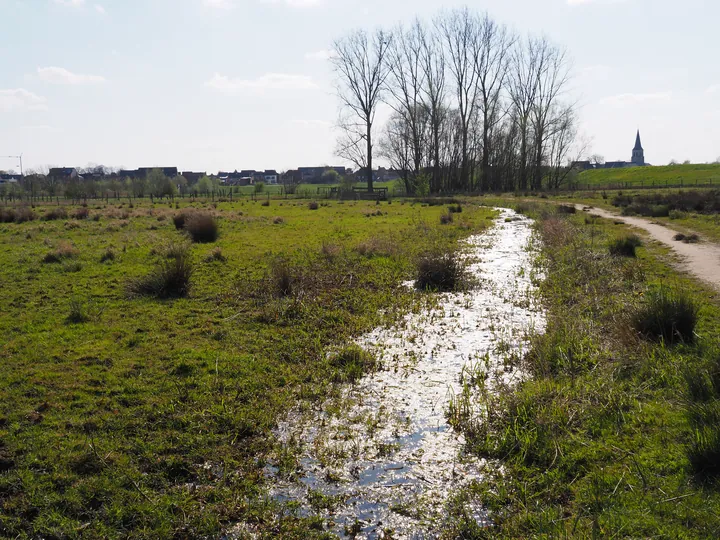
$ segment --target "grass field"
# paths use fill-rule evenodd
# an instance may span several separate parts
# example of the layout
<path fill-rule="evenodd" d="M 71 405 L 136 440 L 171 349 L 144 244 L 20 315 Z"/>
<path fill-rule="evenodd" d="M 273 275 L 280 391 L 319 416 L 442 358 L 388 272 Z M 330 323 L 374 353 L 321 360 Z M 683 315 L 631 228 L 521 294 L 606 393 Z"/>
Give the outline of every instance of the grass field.
<path fill-rule="evenodd" d="M 233 193 L 246 197 L 255 194 L 258 199 L 268 195 L 275 196 L 283 194 L 284 186 L 280 184 L 265 184 L 260 193 L 255 193 L 255 185 L 241 186 L 233 186 Z M 322 190 L 338 186 L 335 184 L 300 184 L 296 186 L 296 194 L 308 197 L 316 196 L 322 193 Z M 387 188 L 391 194 L 396 186 L 401 186 L 401 181 L 391 181 L 387 182 L 374 182 L 374 188 Z M 367 182 L 356 182 L 355 187 L 367 188 Z"/>
<path fill-rule="evenodd" d="M 414 277 L 416 257 L 427 250 L 454 247 L 458 239 L 487 228 L 494 211 L 468 206 L 447 225 L 439 224 L 446 207 L 415 204 L 329 203 L 312 209 L 307 201 L 272 201 L 269 206 L 247 201 L 204 206 L 218 219 L 220 238 L 214 243 L 190 245 L 171 219 L 182 209 L 171 206 L 89 205 L 87 218 L 72 218 L 81 207 L 69 207 L 67 218 L 0 224 L 0 286 L 2 293 L 0 356 L 0 536 L 44 538 L 182 538 L 217 537 L 226 525 L 245 520 L 270 534 L 300 535 L 313 521 L 290 517 L 279 519 L 275 508 L 261 497 L 263 459 L 270 443 L 269 432 L 280 414 L 300 401 L 326 397 L 334 382 L 356 376 L 356 366 L 339 366 L 328 361 L 328 352 L 347 344 L 351 337 L 392 319 L 422 303 L 426 296 L 401 287 L 401 281 Z M 128 296 L 127 285 L 155 270 L 187 243 L 193 268 L 189 297 L 165 300 Z M 38 207 L 32 211 L 40 218 L 54 209 Z"/>
<path fill-rule="evenodd" d="M 267 537 L 324 537 L 322 517 L 295 515 L 263 497 L 263 466 L 273 443 L 270 431 L 281 414 L 299 403 L 315 404 L 358 376 L 362 365 L 333 362 L 331 353 L 348 345 L 353 337 L 433 300 L 399 285 L 415 275 L 417 258 L 429 250 L 443 250 L 490 225 L 494 212 L 471 203 L 516 205 L 519 201 L 484 198 L 466 202 L 450 223 L 440 224 L 448 208 L 408 202 L 311 204 L 294 200 L 196 204 L 216 217 L 220 238 L 210 243 L 191 243 L 172 221 L 187 204 L 68 206 L 65 217 L 53 207 L 29 209 L 37 219 L 0 225 L 0 359 L 0 536 L 34 538 L 215 538 L 236 522 L 247 523 Z M 462 423 L 472 453 L 490 460 L 488 480 L 452 502 L 447 538 L 606 537 L 715 538 L 720 536 L 720 426 L 720 303 L 717 294 L 672 269 L 668 248 L 645 241 L 628 251 L 637 257 L 611 255 L 609 245 L 636 246 L 625 226 L 579 213 L 562 215 L 541 199 L 520 209 L 539 219 L 538 232 L 543 243 L 539 266 L 546 277 L 539 288 L 549 323 L 545 333 L 533 337 L 533 347 L 521 362 L 530 379 L 495 396 L 482 392 L 485 373 L 468 378 L 483 408 Z M 636 329 L 636 314 L 669 289 L 699 308 L 694 334 L 682 342 L 660 341 Z M 188 296 L 166 300 L 131 295 L 127 287 L 187 250 L 193 270 Z M 495 527 L 483 530 L 461 512 L 463 496 L 477 496 L 490 511 Z"/>
<path fill-rule="evenodd" d="M 625 188 L 632 187 L 663 187 L 667 185 L 671 186 L 720 185 L 720 164 L 689 164 L 687 165 L 678 165 L 643 167 L 637 167 L 618 169 L 604 169 L 584 171 L 579 174 L 578 181 L 580 189 L 590 186 L 615 187 Z"/>
<path fill-rule="evenodd" d="M 717 538 L 720 533 L 720 501 L 715 464 L 718 447 L 718 424 L 707 416 L 720 405 L 710 378 L 717 377 L 719 361 L 720 304 L 716 293 L 669 269 L 667 249 L 650 242 L 636 250 L 637 257 L 614 257 L 608 248 L 612 240 L 628 236 L 626 227 L 582 214 L 555 215 L 539 206 L 524 208 L 541 219 L 539 230 L 544 243 L 541 265 L 547 276 L 540 289 L 549 316 L 546 334 L 536 336 L 533 348 L 521 364 L 533 378 L 496 396 L 483 393 L 485 374 L 474 377 L 485 406 L 483 414 L 464 423 L 474 453 L 503 463 L 502 472 L 490 473 L 485 484 L 476 486 L 475 493 L 489 506 L 496 529 L 477 529 L 470 520 L 458 522 L 458 534 L 464 538 L 591 538 Z M 699 309 L 697 328 L 681 342 L 660 341 L 636 333 L 644 310 L 651 310 L 658 291 L 679 295 Z"/>

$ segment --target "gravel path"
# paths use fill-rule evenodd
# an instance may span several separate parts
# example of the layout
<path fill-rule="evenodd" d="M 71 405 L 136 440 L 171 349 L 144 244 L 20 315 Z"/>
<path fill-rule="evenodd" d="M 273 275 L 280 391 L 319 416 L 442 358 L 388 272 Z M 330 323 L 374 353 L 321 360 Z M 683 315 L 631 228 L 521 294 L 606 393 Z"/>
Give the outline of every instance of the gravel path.
<path fill-rule="evenodd" d="M 681 262 L 681 268 L 720 291 L 720 246 L 714 243 L 704 241 L 696 244 L 688 244 L 672 239 L 677 232 L 662 225 L 653 223 L 646 219 L 635 217 L 624 216 L 598 208 L 593 207 L 586 211 L 604 218 L 620 221 L 637 228 L 645 230 L 654 239 L 668 246 L 679 258 Z M 589 207 L 581 205 L 575 205 L 580 211 Z"/>

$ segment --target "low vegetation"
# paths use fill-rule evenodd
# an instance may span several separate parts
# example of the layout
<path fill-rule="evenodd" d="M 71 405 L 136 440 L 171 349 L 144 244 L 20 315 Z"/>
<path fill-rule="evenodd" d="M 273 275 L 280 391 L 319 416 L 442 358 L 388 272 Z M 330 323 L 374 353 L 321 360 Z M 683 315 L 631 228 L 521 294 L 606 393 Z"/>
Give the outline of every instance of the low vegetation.
<path fill-rule="evenodd" d="M 646 187 L 681 186 L 693 186 L 697 184 L 720 184 L 720 164 L 685 164 L 664 166 L 638 167 L 619 169 L 606 169 L 590 170 L 581 172 L 578 178 L 578 182 L 581 187 L 589 185 L 594 186 L 612 186 L 625 187 L 642 186 Z"/>
<path fill-rule="evenodd" d="M 267 207 L 243 201 L 208 203 L 180 201 L 178 206 L 135 200 L 133 209 L 126 204 L 89 205 L 91 219 L 73 220 L 79 227 L 65 228 L 65 220 L 0 223 L 0 280 L 3 284 L 3 308 L 0 312 L 0 352 L 4 367 L 0 374 L 0 536 L 14 538 L 221 538 L 235 523 L 245 523 L 265 537 L 299 538 L 317 536 L 317 519 L 284 512 L 264 497 L 263 469 L 273 441 L 271 430 L 281 416 L 300 402 L 312 406 L 332 392 L 333 381 L 349 381 L 374 368 L 372 359 L 360 353 L 338 354 L 358 335 L 403 316 L 429 299 L 401 284 L 416 277 L 415 261 L 423 252 L 452 248 L 461 239 L 488 226 L 494 211 L 466 203 L 462 214 L 464 224 L 438 224 L 449 203 L 431 207 L 397 203 L 349 202 L 310 209 L 306 201 L 283 201 Z M 176 230 L 172 217 L 186 211 L 212 212 L 221 226 L 214 245 L 192 243 Z M 75 255 L 56 264 L 42 264 L 44 256 L 62 246 L 72 246 Z M 287 273 L 277 271 L 278 285 L 271 278 L 279 257 L 286 261 Z M 384 214 L 368 220 L 364 214 L 381 208 Z M 54 205 L 34 209 L 42 217 Z M 228 262 L 216 261 L 215 247 Z M 202 262 L 210 253 L 213 263 Z"/>
<path fill-rule="evenodd" d="M 608 248 L 611 255 L 629 257 L 636 257 L 636 249 L 643 245 L 641 240 L 636 234 L 631 234 L 621 238 L 617 238 L 610 241 Z"/>
<path fill-rule="evenodd" d="M 217 222 L 214 216 L 208 212 L 202 212 L 198 211 L 192 213 L 186 217 L 184 224 L 184 229 L 188 234 L 192 241 L 198 243 L 210 243 L 216 241 L 219 235 Z"/>
<path fill-rule="evenodd" d="M 718 335 L 720 328 L 720 308 L 702 286 L 669 270 L 661 260 L 662 250 L 651 244 L 634 258 L 615 258 L 603 247 L 626 228 L 601 219 L 585 225 L 582 215 L 543 218 L 538 228 L 543 241 L 541 299 L 547 310 L 547 329 L 533 338 L 532 347 L 523 358 L 508 358 L 504 362 L 520 366 L 530 378 L 511 386 L 502 382 L 502 374 L 479 368 L 464 394 L 482 402 L 479 412 L 453 417 L 466 435 L 471 452 L 491 460 L 486 480 L 468 490 L 463 497 L 477 497 L 490 511 L 491 529 L 480 528 L 471 520 L 458 519 L 450 535 L 464 538 L 589 537 L 717 537 L 720 532 L 720 494 L 714 481 L 720 451 Z M 477 405 L 465 409 L 478 411 Z"/>
<path fill-rule="evenodd" d="M 441 252 L 435 251 L 423 255 L 418 261 L 417 266 L 417 275 L 415 283 L 416 288 L 427 291 L 449 292 L 461 289 L 466 283 L 467 277 L 464 263 L 455 251 L 445 251 Z"/>

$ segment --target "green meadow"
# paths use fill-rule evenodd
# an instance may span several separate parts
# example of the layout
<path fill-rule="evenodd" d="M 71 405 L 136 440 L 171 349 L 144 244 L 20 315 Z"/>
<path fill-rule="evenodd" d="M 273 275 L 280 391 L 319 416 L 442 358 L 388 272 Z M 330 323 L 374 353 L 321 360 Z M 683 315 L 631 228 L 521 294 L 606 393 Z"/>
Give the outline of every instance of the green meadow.
<path fill-rule="evenodd" d="M 174 224 L 172 218 L 192 204 L 147 203 L 25 208 L 37 218 L 23 223 L 0 223 L 0 359 L 0 535 L 4 537 L 51 538 L 184 538 L 215 537 L 238 520 L 252 523 L 262 530 L 294 536 L 296 530 L 309 530 L 305 520 L 290 516 L 278 523 L 276 508 L 262 497 L 264 460 L 272 444 L 271 430 L 280 415 L 297 404 L 325 398 L 335 385 L 357 376 L 358 366 L 333 364 L 328 353 L 346 346 L 351 338 L 420 307 L 428 297 L 400 285 L 415 276 L 415 261 L 423 253 L 455 246 L 458 240 L 489 227 L 494 211 L 469 205 L 450 223 L 440 224 L 448 208 L 409 203 L 320 203 L 272 200 L 267 207 L 260 201 L 193 205 L 215 216 L 220 236 L 214 243 L 193 243 Z M 187 254 L 192 270 L 187 297 L 163 299 L 132 295 L 130 285 L 162 268 L 179 251 Z"/>
<path fill-rule="evenodd" d="M 617 169 L 603 169 L 583 171 L 578 176 L 577 181 L 581 189 L 589 186 L 629 188 L 634 187 L 660 187 L 671 186 L 675 187 L 684 186 L 690 187 L 697 185 L 720 185 L 720 164 L 690 164 L 646 167 L 636 167 Z"/>

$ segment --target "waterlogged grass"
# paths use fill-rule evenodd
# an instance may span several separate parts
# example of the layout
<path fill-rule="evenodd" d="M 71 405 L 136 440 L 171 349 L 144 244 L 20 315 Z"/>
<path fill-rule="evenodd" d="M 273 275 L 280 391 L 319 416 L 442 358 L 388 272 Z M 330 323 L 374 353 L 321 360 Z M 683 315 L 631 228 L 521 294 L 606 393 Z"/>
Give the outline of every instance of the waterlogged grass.
<path fill-rule="evenodd" d="M 269 206 L 248 202 L 194 205 L 215 216 L 219 234 L 212 244 L 189 243 L 185 231 L 176 229 L 172 218 L 190 205 L 88 205 L 88 216 L 0 224 L 0 336 L 0 536 L 46 538 L 183 538 L 216 537 L 236 523 L 271 536 L 302 537 L 318 533 L 321 518 L 300 518 L 280 512 L 262 497 L 264 458 L 271 445 L 270 430 L 284 411 L 301 401 L 325 398 L 334 381 L 351 381 L 375 366 L 372 359 L 347 346 L 351 337 L 397 318 L 426 297 L 399 284 L 415 277 L 415 261 L 427 251 L 447 249 L 463 238 L 490 225 L 493 212 L 467 204 L 452 224 L 439 225 L 446 208 L 399 203 L 322 203 L 312 211 L 305 202 L 271 200 Z M 162 268 L 173 270 L 179 251 L 186 250 L 190 285 L 184 297 L 165 299 L 128 293 L 128 286 Z M 50 206 L 33 210 L 39 216 L 63 214 Z M 73 216 L 78 208 L 68 207 L 65 216 Z"/>
<path fill-rule="evenodd" d="M 608 253 L 607 244 L 626 228 L 604 219 L 556 215 L 537 204 L 524 209 L 540 217 L 539 231 L 544 243 L 541 263 L 547 276 L 540 288 L 548 319 L 546 333 L 537 337 L 521 364 L 532 378 L 497 394 L 486 393 L 483 375 L 476 377 L 466 399 L 482 399 L 484 413 L 457 417 L 467 435 L 471 451 L 503 467 L 490 466 L 488 479 L 463 496 L 475 496 L 489 509 L 493 527 L 483 529 L 460 515 L 449 535 L 472 538 L 570 537 L 717 538 L 720 534 L 720 496 L 716 460 L 720 453 L 720 392 L 719 357 L 720 311 L 716 294 L 672 270 L 666 259 L 667 249 L 650 242 L 636 251 L 637 258 L 617 258 Z M 638 333 L 637 320 L 647 316 L 653 321 L 675 321 L 671 335 L 677 331 L 676 317 L 697 319 L 697 324 L 680 339 L 662 339 L 662 330 Z"/>

